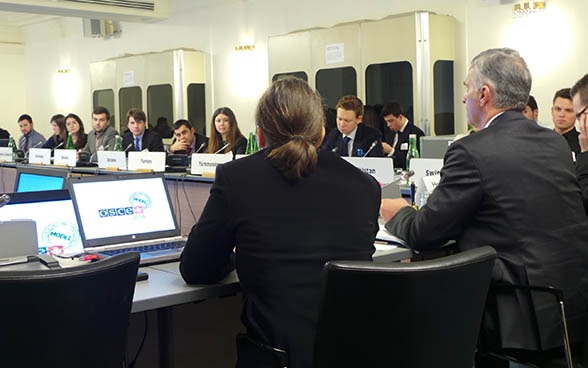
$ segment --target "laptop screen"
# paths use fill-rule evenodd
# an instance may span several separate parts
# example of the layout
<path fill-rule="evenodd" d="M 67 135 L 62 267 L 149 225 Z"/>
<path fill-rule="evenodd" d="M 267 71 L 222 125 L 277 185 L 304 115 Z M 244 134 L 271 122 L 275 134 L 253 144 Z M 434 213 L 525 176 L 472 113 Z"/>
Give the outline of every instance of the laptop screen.
<path fill-rule="evenodd" d="M 79 232 L 72 200 L 67 190 L 19 193 L 9 194 L 10 200 L 6 205 L 0 208 L 0 221 L 5 221 L 17 219 L 31 219 L 36 222 L 38 251 L 42 254 L 75 254 L 83 252 L 83 246 Z"/>
<path fill-rule="evenodd" d="M 80 226 L 80 232 L 86 247 L 107 245 L 176 236 L 180 233 L 178 229 L 163 174 L 147 174 L 105 175 L 72 178 L 70 182 L 73 199 Z"/>
<path fill-rule="evenodd" d="M 17 172 L 15 186 L 15 192 L 27 192 L 53 190 L 59 190 L 65 188 L 66 179 L 69 174 L 67 170 L 47 168 L 31 166 L 17 166 Z"/>

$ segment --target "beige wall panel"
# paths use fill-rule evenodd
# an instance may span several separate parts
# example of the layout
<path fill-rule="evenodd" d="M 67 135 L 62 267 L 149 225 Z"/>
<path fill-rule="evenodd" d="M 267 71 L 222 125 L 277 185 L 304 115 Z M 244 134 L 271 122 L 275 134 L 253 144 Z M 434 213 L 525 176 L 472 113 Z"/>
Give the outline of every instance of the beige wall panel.
<path fill-rule="evenodd" d="M 311 58 L 310 31 L 302 31 L 285 35 L 270 37 L 268 41 L 269 78 L 270 82 L 274 74 L 300 71 L 307 72 L 310 85 L 314 87 L 314 73 L 311 73 Z"/>

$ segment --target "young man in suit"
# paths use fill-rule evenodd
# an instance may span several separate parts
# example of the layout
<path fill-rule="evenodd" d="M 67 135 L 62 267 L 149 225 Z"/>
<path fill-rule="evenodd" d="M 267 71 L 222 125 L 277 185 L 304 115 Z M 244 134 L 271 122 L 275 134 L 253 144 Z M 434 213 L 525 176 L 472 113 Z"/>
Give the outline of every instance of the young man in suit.
<path fill-rule="evenodd" d="M 91 161 L 94 162 L 98 160 L 96 152 L 101 149 L 110 151 L 114 150 L 115 137 L 119 134 L 110 124 L 110 113 L 108 109 L 102 106 L 96 106 L 93 111 L 92 116 L 92 121 L 93 129 L 88 134 L 86 146 L 81 151 L 89 152 Z"/>
<path fill-rule="evenodd" d="M 571 94 L 570 93 L 570 88 L 564 88 L 557 91 L 554 96 L 551 112 L 555 131 L 564 137 L 567 142 L 572 153 L 572 157 L 575 159 L 580 152 L 580 148 L 578 138 L 579 133 L 575 127 L 576 117 L 574 111 Z"/>
<path fill-rule="evenodd" d="M 409 147 L 409 134 L 416 134 L 417 138 L 417 148 L 420 153 L 420 137 L 424 136 L 424 132 L 419 128 L 417 127 L 404 116 L 404 108 L 397 102 L 390 102 L 383 107 L 381 114 L 385 121 L 387 126 L 391 131 L 395 132 L 394 141 L 392 145 L 384 142 L 382 143 L 383 151 L 388 157 L 392 157 L 394 161 L 394 168 L 399 168 L 406 169 L 406 158 Z"/>
<path fill-rule="evenodd" d="M 387 230 L 407 242 L 411 248 L 419 250 L 438 248 L 449 240 L 455 240 L 459 249 L 464 250 L 486 245 L 492 246 L 498 251 L 492 277 L 494 282 L 529 285 L 550 286 L 562 290 L 565 296 L 567 320 L 572 344 L 582 341 L 585 334 L 585 311 L 588 304 L 588 224 L 568 145 L 557 133 L 526 119 L 521 113 L 527 102 L 531 85 L 531 75 L 525 62 L 516 51 L 509 49 L 490 49 L 474 57 L 465 81 L 466 93 L 463 99 L 467 112 L 467 120 L 480 130 L 455 142 L 447 150 L 439 184 L 429 197 L 426 204 L 417 212 L 402 199 L 386 199 L 382 201 L 381 212 Z M 522 353 L 521 349 L 536 351 L 542 349 L 546 355 L 557 350 L 562 344 L 557 304 L 542 298 L 533 299 L 532 309 L 526 298 L 507 298 L 489 293 L 480 338 L 481 344 L 478 351 L 514 348 L 512 355 Z M 539 323 L 540 346 L 536 346 L 527 332 L 534 330 L 528 319 L 534 312 Z M 498 366 L 480 355 L 475 367 Z M 546 357 L 542 352 L 534 352 L 535 358 L 540 360 Z"/>
<path fill-rule="evenodd" d="M 181 119 L 174 122 L 174 139 L 172 144 L 169 148 L 169 152 L 175 154 L 185 154 L 190 155 L 193 153 L 202 153 L 206 151 L 209 138 L 195 132 L 194 128 L 188 120 Z"/>
<path fill-rule="evenodd" d="M 156 132 L 152 130 L 147 130 L 146 115 L 141 109 L 131 108 L 126 115 L 128 131 L 124 133 L 122 144 L 123 150 L 130 151 L 141 151 L 146 149 L 152 152 L 163 152 L 164 150 L 163 142 L 161 136 Z"/>
<path fill-rule="evenodd" d="M 323 149 L 330 150 L 337 153 L 342 156 L 362 156 L 366 154 L 369 157 L 383 157 L 382 146 L 382 135 L 380 131 L 367 125 L 362 123 L 364 104 L 358 97 L 348 95 L 341 98 L 337 105 L 337 129 L 330 132 L 325 139 L 325 143 L 321 146 Z"/>

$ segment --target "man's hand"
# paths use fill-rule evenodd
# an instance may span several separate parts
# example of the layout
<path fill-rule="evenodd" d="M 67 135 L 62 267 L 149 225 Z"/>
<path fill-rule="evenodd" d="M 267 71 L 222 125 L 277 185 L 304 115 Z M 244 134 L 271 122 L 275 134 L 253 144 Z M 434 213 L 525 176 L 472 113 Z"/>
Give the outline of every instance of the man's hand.
<path fill-rule="evenodd" d="M 401 208 L 409 206 L 405 199 L 401 198 L 397 198 L 393 199 L 382 199 L 381 204 L 380 213 L 383 219 L 387 222 L 396 215 L 396 214 Z"/>
<path fill-rule="evenodd" d="M 390 154 L 391 151 L 392 153 L 392 148 L 388 143 L 384 142 L 382 142 L 383 151 L 386 155 Z"/>
<path fill-rule="evenodd" d="M 186 142 L 178 140 L 175 141 L 177 142 L 175 142 L 170 146 L 169 151 L 173 153 L 173 152 L 185 150 L 187 149 L 188 145 Z"/>

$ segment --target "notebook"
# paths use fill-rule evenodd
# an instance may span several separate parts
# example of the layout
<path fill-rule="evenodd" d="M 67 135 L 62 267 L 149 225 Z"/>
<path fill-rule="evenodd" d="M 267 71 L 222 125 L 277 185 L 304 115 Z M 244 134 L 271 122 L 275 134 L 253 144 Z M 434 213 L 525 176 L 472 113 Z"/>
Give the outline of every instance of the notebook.
<path fill-rule="evenodd" d="M 132 251 L 140 252 L 142 265 L 179 260 L 186 238 L 181 236 L 175 217 L 163 173 L 144 173 L 142 174 L 102 175 L 71 178 L 70 186 L 85 252 L 109 255 Z"/>
<path fill-rule="evenodd" d="M 38 254 L 57 254 L 72 255 L 84 252 L 82 241 L 79 232 L 74 207 L 68 190 L 52 190 L 46 191 L 15 193 L 9 194 L 10 200 L 6 205 L 0 208 L 0 221 L 6 221 L 20 219 L 29 219 L 36 222 L 36 239 L 35 243 L 38 247 Z"/>

